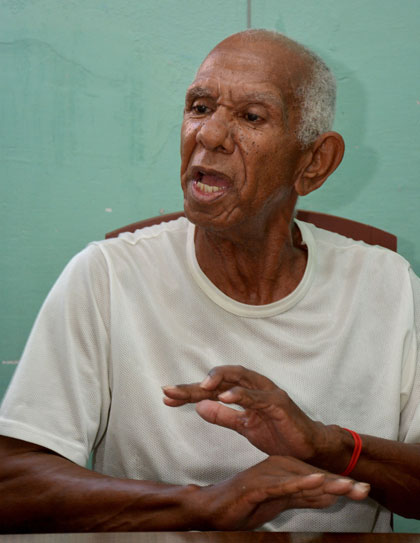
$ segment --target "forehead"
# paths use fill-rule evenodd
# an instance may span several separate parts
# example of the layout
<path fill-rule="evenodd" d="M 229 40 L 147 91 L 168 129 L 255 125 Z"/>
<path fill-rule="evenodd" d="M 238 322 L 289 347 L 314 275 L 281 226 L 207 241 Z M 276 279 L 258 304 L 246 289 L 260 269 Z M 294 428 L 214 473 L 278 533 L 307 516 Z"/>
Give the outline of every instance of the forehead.
<path fill-rule="evenodd" d="M 243 44 L 234 42 L 220 45 L 214 50 L 209 55 L 204 61 L 198 71 L 192 87 L 211 86 L 219 87 L 225 85 L 229 87 L 231 93 L 250 94 L 255 93 L 270 94 L 286 103 L 294 93 L 302 68 L 296 54 L 279 45 L 268 42 Z"/>

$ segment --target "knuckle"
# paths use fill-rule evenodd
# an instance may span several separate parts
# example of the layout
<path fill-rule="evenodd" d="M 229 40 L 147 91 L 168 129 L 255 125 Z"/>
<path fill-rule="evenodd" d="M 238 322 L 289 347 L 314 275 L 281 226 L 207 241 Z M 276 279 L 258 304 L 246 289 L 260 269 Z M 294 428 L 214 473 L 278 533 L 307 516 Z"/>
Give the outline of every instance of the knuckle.
<path fill-rule="evenodd" d="M 219 365 L 212 367 L 208 373 L 209 378 L 210 377 L 216 377 L 223 378 L 225 373 L 231 368 L 231 366 L 223 365 Z"/>

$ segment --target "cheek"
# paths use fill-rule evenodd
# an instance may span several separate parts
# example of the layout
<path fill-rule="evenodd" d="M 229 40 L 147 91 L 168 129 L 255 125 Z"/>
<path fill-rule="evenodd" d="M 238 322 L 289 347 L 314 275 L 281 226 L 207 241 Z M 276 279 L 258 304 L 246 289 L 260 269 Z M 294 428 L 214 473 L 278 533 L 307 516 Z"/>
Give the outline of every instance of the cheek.
<path fill-rule="evenodd" d="M 289 185 L 293 177 L 292 159 L 285 145 L 277 138 L 262 141 L 257 138 L 249 139 L 247 147 L 243 147 L 243 154 L 246 167 L 247 182 L 244 188 L 245 192 L 244 196 L 247 198 L 253 197 L 255 202 L 266 199 L 266 197 L 276 191 L 281 187 L 285 187 Z M 275 145 L 273 141 L 279 141 Z"/>
<path fill-rule="evenodd" d="M 278 135 L 271 132 L 269 133 L 255 129 L 247 129 L 249 130 L 239 129 L 236 133 L 236 139 L 243 155 L 251 160 L 257 161 L 261 159 L 266 159 L 267 157 L 271 157 L 278 152 L 279 145 L 277 145 L 273 142 L 279 141 Z"/>
<path fill-rule="evenodd" d="M 254 138 L 250 138 L 242 144 L 242 153 L 248 174 L 251 176 L 256 175 L 260 175 L 270 172 L 278 161 L 278 149 L 273 145 L 267 145 L 267 142 L 263 141 L 256 137 Z"/>
<path fill-rule="evenodd" d="M 187 143 L 191 141 L 191 140 L 195 141 L 197 133 L 200 128 L 201 124 L 199 121 L 184 120 L 181 127 L 181 142 Z"/>
<path fill-rule="evenodd" d="M 185 171 L 196 143 L 196 136 L 198 129 L 197 123 L 192 123 L 184 121 L 182 125 L 181 132 L 181 146 L 180 150 L 181 158 L 181 174 Z"/>

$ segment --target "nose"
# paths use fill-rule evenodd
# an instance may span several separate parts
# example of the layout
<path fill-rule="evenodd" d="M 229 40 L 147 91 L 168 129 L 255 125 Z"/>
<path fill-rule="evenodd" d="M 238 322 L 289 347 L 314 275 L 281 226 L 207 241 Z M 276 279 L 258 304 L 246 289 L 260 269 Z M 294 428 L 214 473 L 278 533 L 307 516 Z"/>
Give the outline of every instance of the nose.
<path fill-rule="evenodd" d="M 218 109 L 213 114 L 205 119 L 202 123 L 196 137 L 197 141 L 204 146 L 207 150 L 218 151 L 226 153 L 232 153 L 235 145 L 232 136 L 232 127 L 230 119 L 228 119 L 227 115 L 223 115 Z"/>

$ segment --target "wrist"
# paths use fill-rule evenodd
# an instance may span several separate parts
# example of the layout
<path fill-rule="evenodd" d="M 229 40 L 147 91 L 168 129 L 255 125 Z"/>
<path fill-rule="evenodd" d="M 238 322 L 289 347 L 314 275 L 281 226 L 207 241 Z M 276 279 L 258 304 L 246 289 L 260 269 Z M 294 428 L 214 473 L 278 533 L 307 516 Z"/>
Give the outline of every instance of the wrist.
<path fill-rule="evenodd" d="M 348 466 L 354 450 L 355 443 L 353 437 L 349 431 L 337 425 L 322 425 L 322 429 L 318 432 L 314 456 L 308 462 L 318 467 L 329 471 L 333 473 L 343 473 Z"/>
<path fill-rule="evenodd" d="M 358 433 L 350 429 L 344 428 L 344 429 L 351 434 L 354 440 L 354 447 L 351 458 L 345 470 L 340 475 L 347 476 L 351 474 L 355 468 L 358 462 L 362 449 L 362 439 Z"/>
<path fill-rule="evenodd" d="M 184 529 L 189 530 L 210 531 L 215 529 L 212 525 L 212 504 L 214 500 L 212 499 L 211 494 L 212 485 L 202 487 L 194 484 L 189 484 L 183 488 L 182 503 L 183 515 L 187 521 L 187 525 Z"/>

